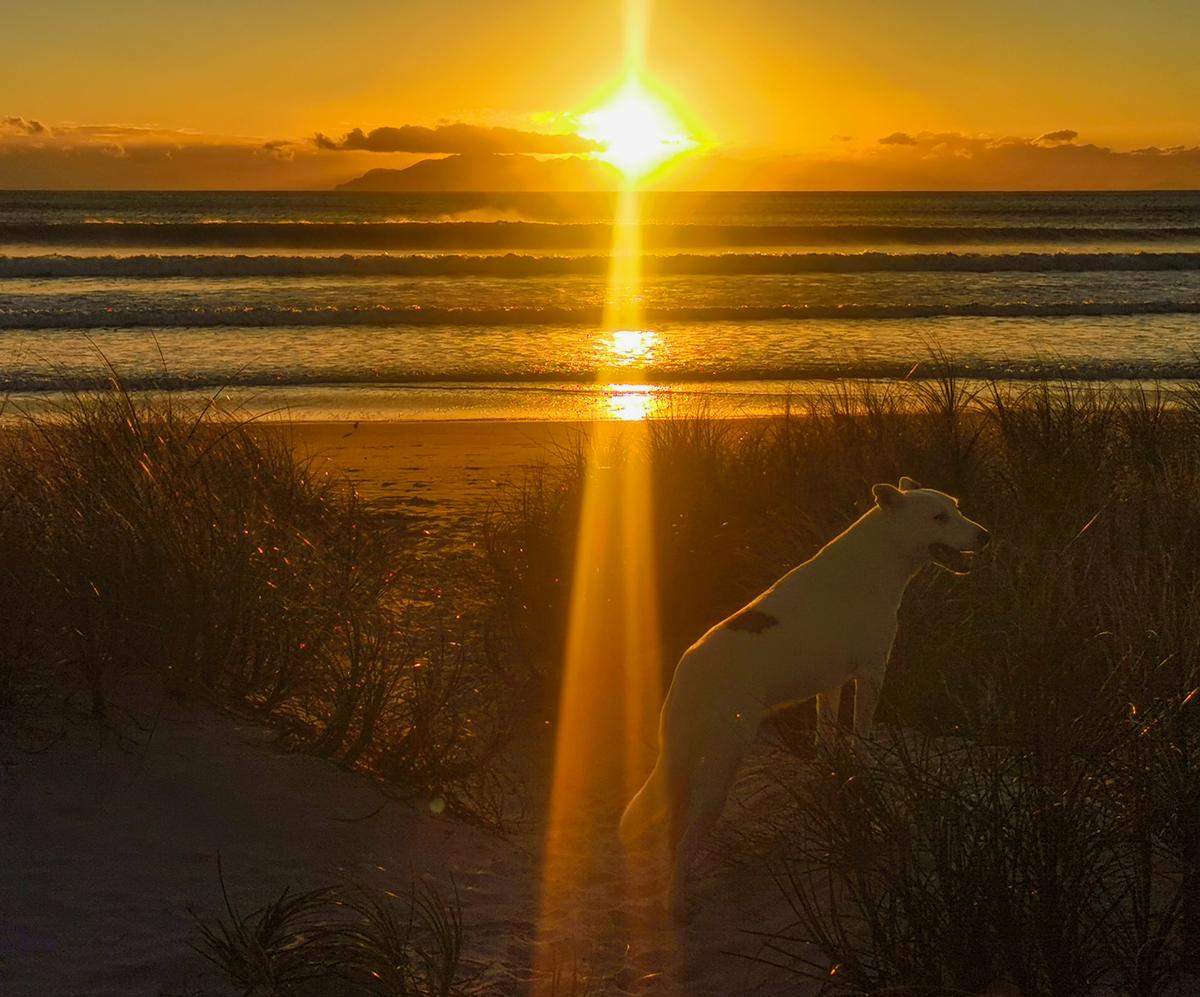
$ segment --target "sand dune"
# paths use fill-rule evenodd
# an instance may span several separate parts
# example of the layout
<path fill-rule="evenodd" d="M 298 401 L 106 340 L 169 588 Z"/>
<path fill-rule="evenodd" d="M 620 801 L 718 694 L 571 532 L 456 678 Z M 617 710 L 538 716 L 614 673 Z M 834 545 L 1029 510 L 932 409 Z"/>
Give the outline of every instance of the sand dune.
<path fill-rule="evenodd" d="M 505 995 L 532 992 L 545 809 L 545 773 L 520 772 L 530 785 L 528 811 L 513 835 L 503 838 L 436 814 L 432 801 L 396 802 L 366 779 L 315 758 L 281 750 L 271 730 L 196 706 L 180 708 L 143 691 L 131 706 L 145 729 L 127 725 L 128 739 L 81 724 L 35 754 L 10 739 L 0 741 L 0 896 L 4 913 L 0 990 L 11 995 L 223 994 L 229 992 L 188 944 L 196 938 L 188 909 L 217 913 L 222 903 L 217 872 L 218 853 L 234 905 L 248 912 L 283 891 L 343 883 L 405 894 L 416 880 L 462 897 L 467 953 L 480 993 Z M 597 800 L 579 815 L 595 843 L 593 855 L 572 857 L 595 871 L 541 935 L 561 973 L 560 992 L 714 995 L 796 992 L 794 980 L 728 953 L 755 953 L 761 943 L 740 929 L 786 926 L 789 914 L 763 870 L 729 865 L 728 835 L 699 870 L 693 918 L 682 928 L 630 934 L 645 900 L 629 901 L 616 871 L 603 869 L 607 836 L 616 854 L 615 825 L 622 800 Z M 293 426 L 299 449 L 349 474 L 380 508 L 426 517 L 432 543 L 451 540 L 469 517 L 577 428 L 541 424 L 415 423 Z M 730 805 L 738 814 L 759 787 L 748 782 Z M 512 765 L 526 768 L 533 750 L 514 748 Z"/>

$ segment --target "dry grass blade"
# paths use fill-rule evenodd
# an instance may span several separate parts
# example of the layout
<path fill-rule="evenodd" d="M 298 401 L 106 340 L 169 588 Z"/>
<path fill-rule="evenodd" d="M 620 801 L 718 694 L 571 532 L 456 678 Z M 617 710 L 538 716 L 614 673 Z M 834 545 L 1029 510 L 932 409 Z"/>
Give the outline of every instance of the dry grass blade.
<path fill-rule="evenodd" d="M 218 873 L 227 919 L 209 919 L 192 912 L 201 939 L 192 947 L 219 969 L 227 980 L 247 993 L 286 993 L 299 985 L 328 975 L 328 954 L 336 932 L 322 919 L 334 893 L 332 887 L 294 894 L 286 890 L 274 901 L 247 915 L 238 914 L 230 899 L 218 856 Z"/>
<path fill-rule="evenodd" d="M 336 886 L 294 894 L 287 890 L 276 900 L 249 915 L 240 915 L 230 901 L 218 858 L 218 868 L 226 917 L 211 918 L 192 913 L 200 937 L 193 947 L 220 971 L 223 978 L 248 994 L 342 994 L 352 997 L 454 997 L 469 991 L 464 977 L 462 912 L 457 894 L 448 900 L 429 885 L 416 886 L 406 901 L 394 894 L 378 895 L 359 888 L 347 896 Z"/>

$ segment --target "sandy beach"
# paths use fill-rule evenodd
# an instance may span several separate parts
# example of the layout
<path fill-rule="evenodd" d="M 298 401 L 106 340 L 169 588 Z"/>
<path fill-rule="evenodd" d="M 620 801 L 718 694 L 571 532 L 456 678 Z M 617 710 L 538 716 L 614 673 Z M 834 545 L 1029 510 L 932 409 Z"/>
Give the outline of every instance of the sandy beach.
<path fill-rule="evenodd" d="M 28 754 L 5 742 L 0 749 L 5 836 L 0 876 L 5 941 L 0 983 L 11 997 L 233 994 L 189 946 L 198 939 L 190 913 L 223 913 L 218 856 L 234 907 L 245 914 L 282 893 L 335 885 L 408 894 L 414 883 L 425 883 L 462 900 L 467 959 L 480 994 L 529 994 L 535 955 L 542 829 L 535 810 L 521 831 L 503 838 L 433 813 L 428 803 L 398 803 L 368 780 L 319 759 L 280 750 L 266 728 L 200 710 L 166 710 L 136 742 L 120 744 L 78 729 L 43 753 Z M 631 914 L 610 877 L 597 881 L 557 915 L 549 939 L 562 977 L 559 992 L 712 995 L 779 992 L 767 970 L 728 953 L 755 954 L 762 946 L 739 929 L 786 926 L 786 909 L 768 877 L 761 871 L 733 869 L 711 857 L 700 874 L 698 911 L 683 931 L 633 938 L 618 929 Z"/>

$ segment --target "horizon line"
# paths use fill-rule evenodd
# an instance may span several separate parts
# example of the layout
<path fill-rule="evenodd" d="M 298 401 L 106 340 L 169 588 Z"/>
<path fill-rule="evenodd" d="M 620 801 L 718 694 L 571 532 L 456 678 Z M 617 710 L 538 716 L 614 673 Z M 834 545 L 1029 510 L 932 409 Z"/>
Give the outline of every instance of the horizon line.
<path fill-rule="evenodd" d="M 620 188 L 572 189 L 434 188 L 383 190 L 342 189 L 338 187 L 25 187 L 0 187 L 0 193 L 59 194 L 187 194 L 198 193 L 333 194 L 357 196 L 445 194 L 498 195 L 618 195 Z M 639 188 L 639 194 L 762 194 L 865 195 L 916 194 L 966 195 L 981 194 L 1091 194 L 1200 193 L 1200 187 L 1149 186 L 1145 187 L 981 187 L 946 188 L 689 188 Z"/>

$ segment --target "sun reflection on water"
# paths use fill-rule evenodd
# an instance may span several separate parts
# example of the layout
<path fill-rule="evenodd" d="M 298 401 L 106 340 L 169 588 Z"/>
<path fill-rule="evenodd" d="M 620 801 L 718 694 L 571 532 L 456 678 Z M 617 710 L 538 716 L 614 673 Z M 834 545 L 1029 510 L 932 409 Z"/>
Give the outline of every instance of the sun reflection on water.
<path fill-rule="evenodd" d="M 662 413 L 664 402 L 658 389 L 654 385 L 610 384 L 607 388 L 606 409 L 609 417 L 621 421 L 641 421 Z"/>
<path fill-rule="evenodd" d="M 616 330 L 608 338 L 602 341 L 602 348 L 606 350 L 608 363 L 615 366 L 623 366 L 640 365 L 654 362 L 654 351 L 659 342 L 658 334 L 648 330 Z"/>

